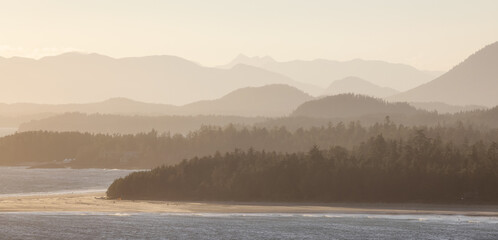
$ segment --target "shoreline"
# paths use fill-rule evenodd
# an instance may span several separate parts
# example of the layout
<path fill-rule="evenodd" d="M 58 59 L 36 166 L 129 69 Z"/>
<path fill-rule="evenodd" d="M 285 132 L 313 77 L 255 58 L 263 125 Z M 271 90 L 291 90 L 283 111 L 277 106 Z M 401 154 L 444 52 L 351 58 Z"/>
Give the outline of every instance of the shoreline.
<path fill-rule="evenodd" d="M 40 163 L 20 163 L 12 165 L 13 164 L 4 165 L 0 165 L 0 167 L 4 167 L 6 168 L 10 167 L 14 168 L 19 167 L 17 168 L 36 169 L 61 169 L 82 170 L 96 169 L 103 170 L 118 170 L 139 171 L 148 171 L 152 169 L 152 168 L 127 167 L 116 168 L 104 167 L 100 167 L 96 166 L 92 167 L 81 167 L 51 162 L 42 162 Z"/>
<path fill-rule="evenodd" d="M 324 214 L 330 213 L 343 214 L 375 214 L 398 215 L 453 215 L 498 217 L 498 205 L 466 205 L 422 204 L 380 203 L 295 203 L 249 202 L 194 202 L 172 201 L 126 200 L 112 200 L 102 199 L 106 192 L 91 192 L 87 193 L 61 194 L 41 195 L 0 197 L 0 213 L 25 212 L 86 212 L 109 213 L 279 213 Z"/>

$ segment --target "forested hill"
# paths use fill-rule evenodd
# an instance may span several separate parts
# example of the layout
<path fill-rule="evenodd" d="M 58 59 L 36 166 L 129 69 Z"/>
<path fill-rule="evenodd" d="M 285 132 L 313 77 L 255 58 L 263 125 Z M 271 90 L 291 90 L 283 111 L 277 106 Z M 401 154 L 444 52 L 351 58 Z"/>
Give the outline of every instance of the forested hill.
<path fill-rule="evenodd" d="M 249 87 L 236 90 L 216 100 L 208 100 L 200 101 L 185 105 L 181 107 L 181 113 L 195 115 L 200 114 L 229 115 L 251 117 L 257 116 L 272 117 L 280 117 L 289 115 L 296 107 L 309 100 L 313 99 L 313 97 L 296 88 L 287 85 L 279 84 L 274 84 L 261 87 Z"/>
<path fill-rule="evenodd" d="M 401 115 L 430 114 L 427 112 L 422 110 L 418 110 L 406 103 L 389 103 L 380 99 L 366 96 L 353 94 L 340 94 L 338 95 L 324 97 L 316 100 L 312 100 L 302 104 L 292 114 L 292 116 L 302 116 L 320 118 L 334 118 L 357 117 L 372 115 L 379 115 L 383 116 L 390 115 Z"/>
<path fill-rule="evenodd" d="M 18 133 L 13 135 L 0 138 L 0 165 L 30 164 L 35 165 L 41 164 L 52 167 L 96 168 L 151 168 L 162 164 L 169 165 L 177 163 L 184 159 L 213 154 L 217 151 L 223 153 L 239 149 L 245 150 L 252 147 L 256 150 L 261 150 L 292 153 L 306 151 L 315 144 L 324 149 L 334 146 L 339 146 L 351 149 L 359 146 L 365 141 L 380 134 L 387 138 L 406 141 L 420 130 L 424 131 L 427 137 L 457 144 L 463 144 L 467 146 L 481 141 L 486 144 L 498 141 L 498 130 L 482 129 L 460 123 L 452 125 L 429 127 L 410 127 L 402 125 L 395 125 L 387 119 L 384 123 L 376 124 L 366 127 L 356 122 L 332 124 L 322 127 L 315 127 L 291 131 L 283 127 L 269 129 L 256 127 L 248 128 L 229 125 L 223 128 L 219 127 L 203 127 L 186 135 L 161 134 L 156 131 L 132 135 L 110 135 L 73 132 L 47 132 L 43 131 Z M 70 158 L 70 162 L 63 161 Z"/>
<path fill-rule="evenodd" d="M 405 141 L 384 138 L 382 134 L 372 138 L 352 150 L 341 147 L 332 147 L 327 150 L 321 151 L 315 146 L 307 153 L 280 154 L 271 152 L 248 150 L 191 159 L 174 166 L 160 167 L 150 171 L 133 173 L 124 178 L 117 179 L 108 189 L 107 194 L 108 198 L 201 201 L 207 200 L 222 201 L 274 201 L 297 202 L 412 202 L 439 203 L 498 203 L 498 192 L 495 187 L 498 180 L 498 144 L 478 142 L 471 145 L 459 145 L 437 139 L 428 138 L 421 130 L 417 132 Z"/>

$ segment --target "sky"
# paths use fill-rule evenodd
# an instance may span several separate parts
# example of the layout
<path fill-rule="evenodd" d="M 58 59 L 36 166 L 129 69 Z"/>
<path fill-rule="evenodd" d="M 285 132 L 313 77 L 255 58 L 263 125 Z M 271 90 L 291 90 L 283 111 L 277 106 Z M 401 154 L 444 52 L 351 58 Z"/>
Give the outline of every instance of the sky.
<path fill-rule="evenodd" d="M 358 58 L 408 64 L 423 70 L 446 71 L 486 45 L 498 41 L 498 1 L 494 0 L 368 0 L 363 1 L 355 0 L 336 1 L 332 0 L 243 0 L 182 0 L 176 1 L 160 0 L 0 0 L 0 57 L 20 56 L 34 58 L 74 51 L 103 54 L 114 57 L 157 55 L 176 55 L 207 66 L 223 65 L 240 53 L 250 56 L 270 56 L 279 61 L 323 59 L 346 61 Z"/>

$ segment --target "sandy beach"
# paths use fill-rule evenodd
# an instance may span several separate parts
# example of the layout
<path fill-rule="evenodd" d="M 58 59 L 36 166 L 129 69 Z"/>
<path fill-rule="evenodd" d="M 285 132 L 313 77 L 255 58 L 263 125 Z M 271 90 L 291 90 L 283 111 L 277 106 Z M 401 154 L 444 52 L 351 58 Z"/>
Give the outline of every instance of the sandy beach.
<path fill-rule="evenodd" d="M 297 204 L 275 203 L 244 203 L 222 202 L 190 202 L 154 201 L 110 200 L 102 199 L 106 194 L 102 192 L 94 192 L 96 193 L 48 195 L 13 197 L 6 197 L 0 198 L 0 212 L 126 212 L 131 213 L 146 212 L 169 213 L 339 213 L 352 214 L 356 213 L 373 214 L 430 214 L 453 215 L 484 216 L 498 216 L 498 206 L 472 205 L 474 206 L 460 205 L 407 204 Z"/>

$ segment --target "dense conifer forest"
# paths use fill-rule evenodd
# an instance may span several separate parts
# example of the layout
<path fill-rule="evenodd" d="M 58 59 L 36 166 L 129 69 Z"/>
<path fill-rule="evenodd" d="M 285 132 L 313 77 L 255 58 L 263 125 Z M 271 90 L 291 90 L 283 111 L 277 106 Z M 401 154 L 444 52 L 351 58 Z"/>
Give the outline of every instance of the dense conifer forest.
<path fill-rule="evenodd" d="M 494 203 L 498 203 L 498 192 L 496 186 L 498 182 L 498 143 L 479 141 L 470 144 L 456 144 L 440 138 L 431 138 L 426 135 L 424 130 L 413 130 L 406 140 L 385 137 L 382 133 L 372 137 L 352 149 L 336 146 L 321 150 L 315 145 L 307 153 L 278 153 L 274 151 L 259 151 L 252 149 L 245 151 L 238 150 L 223 154 L 219 153 L 204 157 L 196 157 L 173 166 L 163 166 L 147 171 L 133 173 L 126 177 L 118 179 L 109 187 L 107 194 L 109 198 L 134 199 L 242 201 L 334 202 L 341 201 L 368 202 Z"/>
<path fill-rule="evenodd" d="M 64 167 L 85 168 L 92 167 L 115 168 L 150 168 L 162 165 L 170 165 L 178 163 L 184 159 L 234 151 L 236 149 L 247 150 L 251 148 L 257 151 L 263 150 L 272 152 L 285 153 L 307 152 L 314 144 L 324 150 L 335 145 L 350 150 L 357 148 L 363 143 L 374 137 L 381 135 L 386 139 L 405 142 L 420 132 L 430 139 L 435 139 L 444 143 L 459 146 L 463 149 L 467 149 L 474 144 L 481 143 L 487 145 L 498 141 L 498 129 L 483 129 L 469 124 L 459 123 L 448 125 L 438 125 L 433 127 L 421 126 L 415 127 L 394 124 L 387 116 L 384 122 L 366 127 L 357 122 L 330 124 L 322 127 L 300 128 L 296 130 L 289 130 L 284 127 L 267 128 L 261 127 L 248 128 L 234 125 L 229 125 L 223 128 L 205 126 L 186 135 L 162 133 L 155 131 L 147 133 L 122 135 L 94 134 L 74 132 L 50 132 L 40 131 L 19 133 L 0 138 L 0 165 L 12 165 L 23 164 L 50 167 Z"/>

